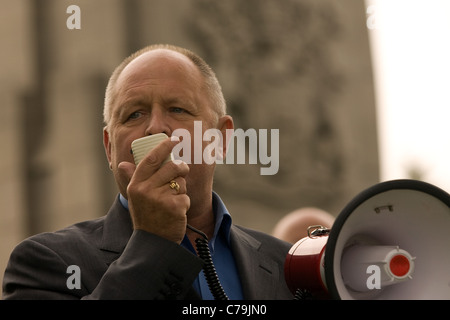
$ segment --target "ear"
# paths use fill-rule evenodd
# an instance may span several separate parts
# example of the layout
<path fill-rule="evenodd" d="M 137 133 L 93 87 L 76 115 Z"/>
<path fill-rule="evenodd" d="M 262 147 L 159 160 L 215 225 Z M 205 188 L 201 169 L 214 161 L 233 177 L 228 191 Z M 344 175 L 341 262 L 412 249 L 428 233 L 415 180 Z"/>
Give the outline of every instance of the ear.
<path fill-rule="evenodd" d="M 222 144 L 223 152 L 223 159 L 225 159 L 227 153 L 229 142 L 234 132 L 234 122 L 232 117 L 228 115 L 224 115 L 226 116 L 223 116 L 219 119 L 217 128 L 220 130 L 223 138 Z"/>
<path fill-rule="evenodd" d="M 103 142 L 105 150 L 105 151 L 109 164 L 110 169 L 112 165 L 111 162 L 111 149 L 110 136 L 107 128 L 106 125 L 103 129 Z"/>

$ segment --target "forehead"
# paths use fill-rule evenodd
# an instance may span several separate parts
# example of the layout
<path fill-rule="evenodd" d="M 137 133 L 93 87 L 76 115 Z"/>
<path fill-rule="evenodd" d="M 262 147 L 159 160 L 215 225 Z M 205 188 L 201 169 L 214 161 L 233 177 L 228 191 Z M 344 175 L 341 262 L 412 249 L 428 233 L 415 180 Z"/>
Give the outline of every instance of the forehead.
<path fill-rule="evenodd" d="M 190 59 L 180 53 L 165 49 L 158 49 L 144 53 L 129 63 L 122 71 L 117 82 L 119 88 L 143 81 L 151 81 L 162 80 L 170 82 L 178 82 L 185 81 L 189 83 L 199 83 L 201 80 L 201 76 L 200 72 Z"/>

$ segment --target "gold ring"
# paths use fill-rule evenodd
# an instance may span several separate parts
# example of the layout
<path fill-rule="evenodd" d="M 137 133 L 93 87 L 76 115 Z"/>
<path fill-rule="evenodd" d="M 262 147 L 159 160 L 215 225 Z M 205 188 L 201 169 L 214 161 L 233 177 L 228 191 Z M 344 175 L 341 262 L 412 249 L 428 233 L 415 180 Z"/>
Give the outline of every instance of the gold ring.
<path fill-rule="evenodd" d="M 175 189 L 177 192 L 178 194 L 180 187 L 180 186 L 175 180 L 171 180 L 169 184 L 169 186 L 171 189 Z"/>

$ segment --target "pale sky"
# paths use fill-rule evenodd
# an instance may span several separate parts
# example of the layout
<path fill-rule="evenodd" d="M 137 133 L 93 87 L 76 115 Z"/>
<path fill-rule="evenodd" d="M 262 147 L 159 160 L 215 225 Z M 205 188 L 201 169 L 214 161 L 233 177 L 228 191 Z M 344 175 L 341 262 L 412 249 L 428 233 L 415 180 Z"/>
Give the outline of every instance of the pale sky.
<path fill-rule="evenodd" d="M 418 169 L 422 173 L 421 180 L 431 183 L 450 193 L 450 0 L 366 0 L 368 30 L 371 43 L 377 106 L 380 153 L 381 181 L 408 177 L 408 169 Z"/>

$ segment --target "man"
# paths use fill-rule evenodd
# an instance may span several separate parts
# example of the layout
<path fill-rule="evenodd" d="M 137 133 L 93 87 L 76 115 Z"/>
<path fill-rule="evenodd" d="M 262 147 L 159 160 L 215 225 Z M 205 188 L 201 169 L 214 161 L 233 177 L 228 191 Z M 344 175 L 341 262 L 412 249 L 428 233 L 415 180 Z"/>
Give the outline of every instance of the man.
<path fill-rule="evenodd" d="M 197 255 L 199 248 L 195 241 L 200 235 L 190 228 L 200 230 L 208 237 L 215 267 L 227 298 L 232 299 L 293 299 L 285 283 L 283 267 L 286 255 L 291 245 L 268 235 L 233 225 L 223 202 L 213 190 L 214 164 L 174 161 L 162 164 L 180 139 L 167 138 L 147 154 L 136 167 L 130 151 L 132 140 L 146 136 L 164 132 L 169 138 L 176 129 L 186 129 L 193 137 L 195 122 L 201 121 L 203 131 L 214 128 L 226 135 L 226 131 L 233 128 L 233 119 L 225 112 L 225 105 L 220 86 L 213 72 L 202 59 L 186 49 L 167 45 L 155 45 L 144 48 L 123 61 L 112 74 L 106 90 L 104 113 L 105 126 L 103 138 L 106 154 L 120 193 L 106 216 L 90 221 L 82 222 L 56 232 L 39 234 L 23 241 L 13 250 L 4 276 L 3 299 L 214 299 L 203 271 L 204 260 Z M 220 146 L 225 155 L 227 146 L 224 141 Z M 197 150 L 192 149 L 192 157 Z"/>

